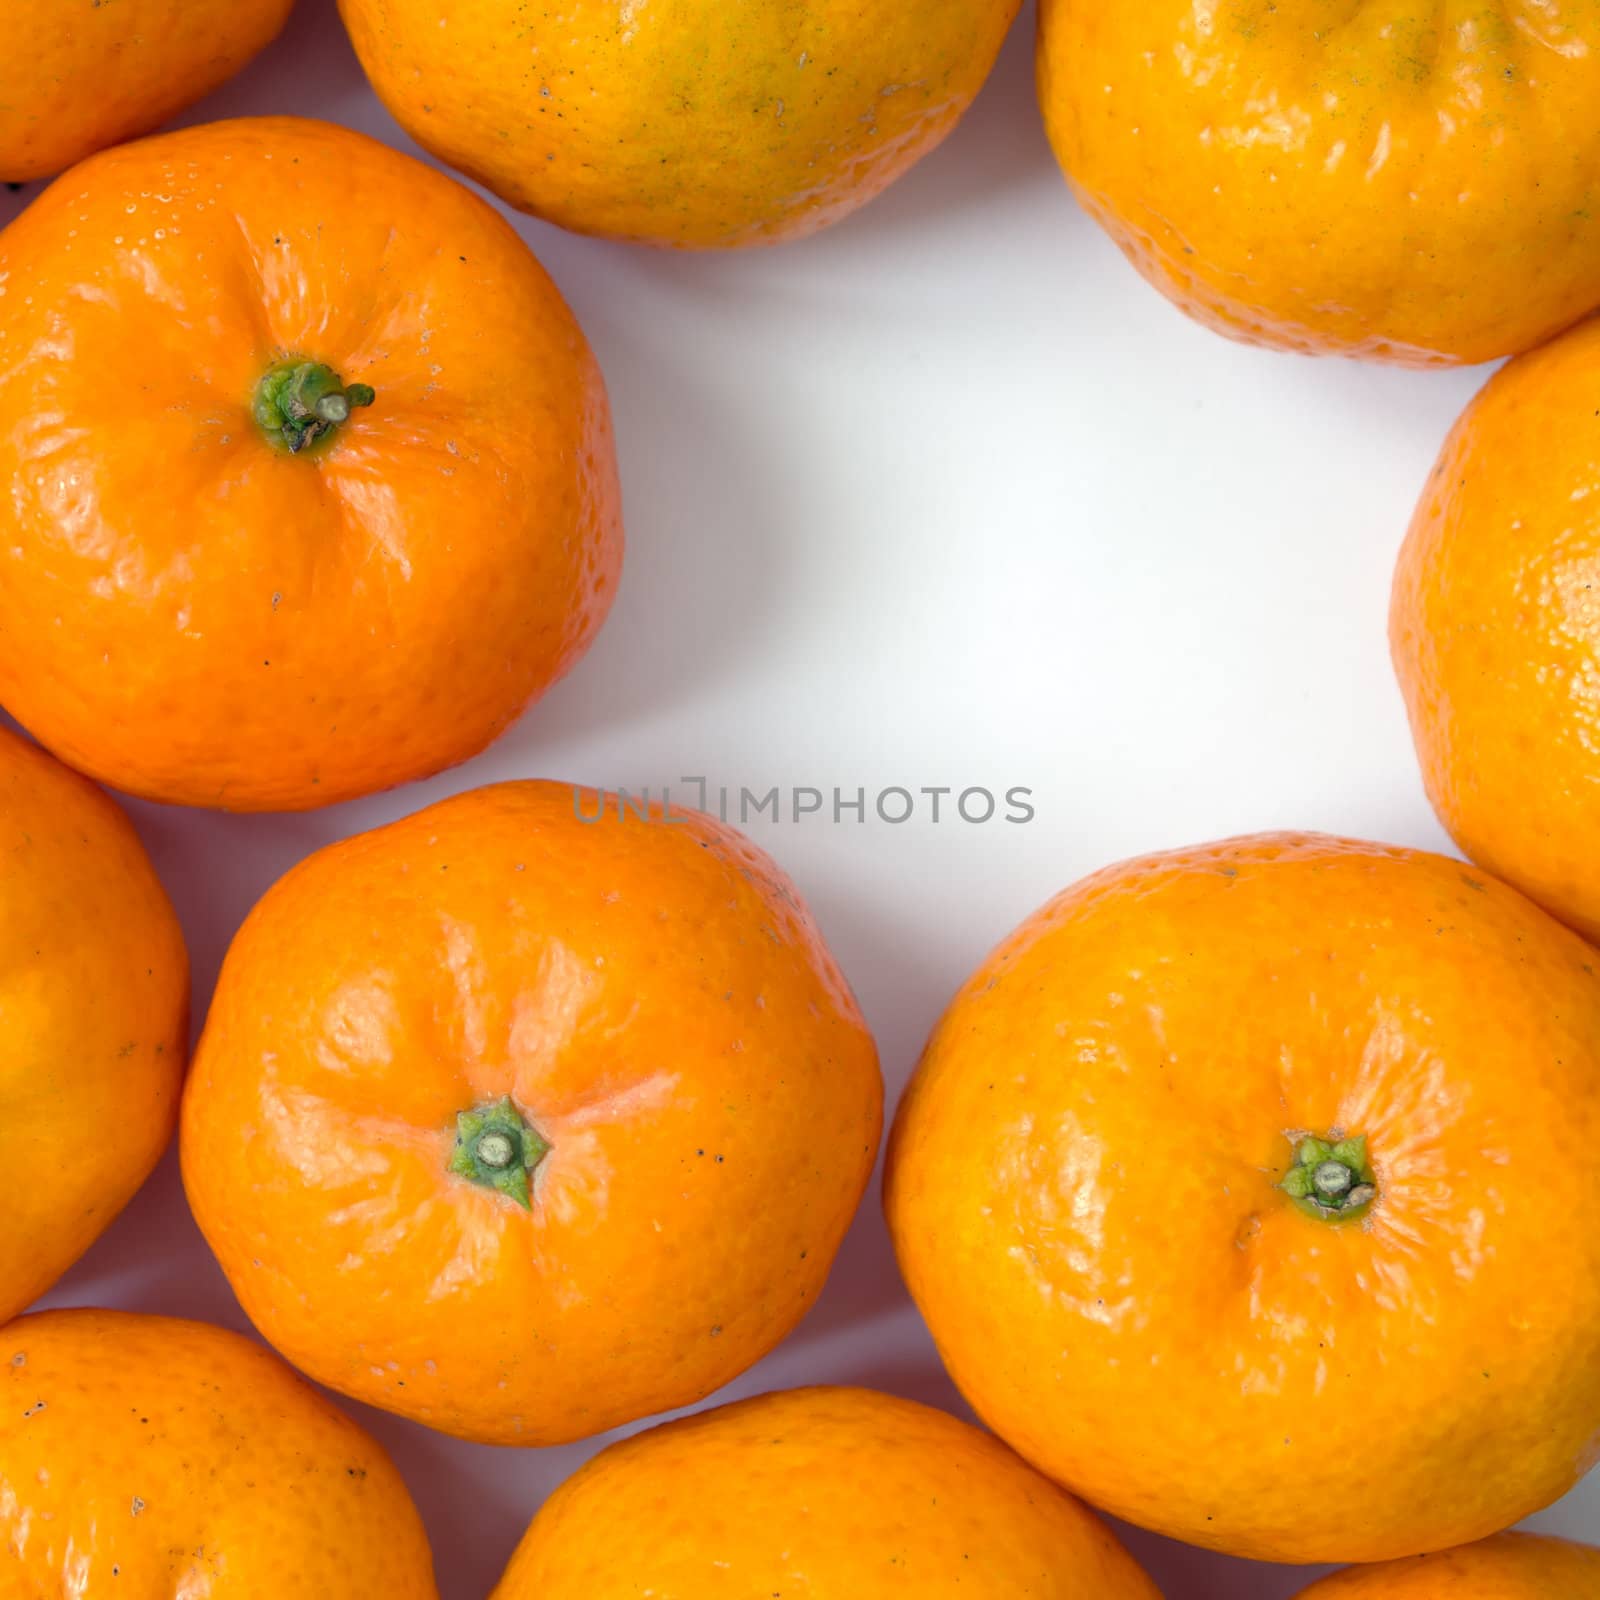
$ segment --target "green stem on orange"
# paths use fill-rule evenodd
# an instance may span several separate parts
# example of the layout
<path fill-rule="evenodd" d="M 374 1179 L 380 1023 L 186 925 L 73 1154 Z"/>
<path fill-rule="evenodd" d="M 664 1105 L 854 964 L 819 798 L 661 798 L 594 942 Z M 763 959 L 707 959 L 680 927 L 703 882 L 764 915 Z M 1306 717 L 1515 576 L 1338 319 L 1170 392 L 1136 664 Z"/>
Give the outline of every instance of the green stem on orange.
<path fill-rule="evenodd" d="M 277 363 L 266 372 L 258 383 L 252 407 L 254 419 L 273 445 L 294 455 L 332 439 L 341 424 L 347 422 L 353 409 L 373 405 L 376 392 L 367 384 L 344 385 L 339 375 L 324 363 L 296 359 Z"/>
<path fill-rule="evenodd" d="M 1327 1221 L 1353 1221 L 1367 1214 L 1378 1195 L 1376 1177 L 1369 1161 L 1366 1136 L 1347 1136 L 1336 1130 L 1325 1138 L 1301 1134 L 1290 1135 L 1295 1145 L 1293 1162 L 1279 1186 L 1305 1214 Z"/>
<path fill-rule="evenodd" d="M 457 1113 L 456 1139 L 447 1170 L 472 1182 L 507 1196 L 525 1209 L 531 1209 L 531 1176 L 550 1149 L 550 1144 L 525 1120 L 509 1097 Z"/>

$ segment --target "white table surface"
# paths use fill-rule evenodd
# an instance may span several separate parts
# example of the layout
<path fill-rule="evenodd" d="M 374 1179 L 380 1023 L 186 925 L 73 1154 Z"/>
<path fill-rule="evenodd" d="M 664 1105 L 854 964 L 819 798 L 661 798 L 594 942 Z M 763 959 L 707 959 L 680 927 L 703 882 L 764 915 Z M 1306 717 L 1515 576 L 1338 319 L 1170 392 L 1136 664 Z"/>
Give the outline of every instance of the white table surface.
<path fill-rule="evenodd" d="M 311 849 L 476 784 L 524 775 L 653 787 L 693 773 L 733 787 L 1030 786 L 1034 823 L 755 821 L 748 830 L 799 881 L 875 1028 L 893 1103 L 942 1004 L 997 939 L 1057 888 L 1124 855 L 1267 827 L 1307 827 L 1445 849 L 1421 791 L 1384 640 L 1389 570 L 1413 503 L 1446 429 L 1484 374 L 1416 374 L 1248 351 L 1193 326 L 1144 285 L 1075 206 L 1052 164 L 1032 94 L 1030 5 L 977 107 L 945 146 L 889 194 L 846 224 L 802 245 L 723 256 L 676 255 L 584 240 L 521 217 L 516 222 L 572 303 L 601 358 L 616 409 L 630 547 L 621 597 L 597 646 L 574 674 L 482 759 L 423 786 L 305 816 L 244 819 L 137 804 L 131 809 L 184 918 L 201 1014 L 229 935 L 273 879 Z M 787 1343 L 718 1398 L 811 1382 L 858 1382 L 961 1410 L 897 1276 L 873 1186 L 820 1305 Z M 428 1522 L 447 1600 L 481 1600 L 544 1495 L 606 1441 L 529 1453 L 468 1445 L 353 1405 L 399 1461 Z M 115 1305 L 247 1325 L 188 1215 L 171 1154 L 125 1215 L 43 1303 Z M 323 115 L 413 150 L 368 89 L 329 0 L 303 0 L 287 34 L 247 72 L 184 119 L 275 113 Z M 1281 1600 L 1311 1574 L 1231 1562 L 1132 1531 L 1128 1540 L 1172 1600 Z M 1600 1538 L 1600 1474 L 1533 1525 Z M 34 189 L 0 197 L 0 222 L 20 211 Z"/>

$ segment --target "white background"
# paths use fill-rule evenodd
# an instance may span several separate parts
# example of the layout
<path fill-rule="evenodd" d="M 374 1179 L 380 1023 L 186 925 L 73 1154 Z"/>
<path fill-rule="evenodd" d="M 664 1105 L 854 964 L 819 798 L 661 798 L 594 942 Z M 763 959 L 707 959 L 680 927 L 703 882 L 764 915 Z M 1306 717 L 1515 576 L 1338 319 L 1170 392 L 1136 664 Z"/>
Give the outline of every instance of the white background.
<path fill-rule="evenodd" d="M 1484 374 L 1423 375 L 1248 351 L 1193 326 L 1146 286 L 1075 206 L 1052 164 L 1033 99 L 1031 5 L 977 107 L 945 146 L 888 195 L 843 226 L 801 245 L 723 256 L 675 255 L 579 239 L 524 218 L 517 223 L 576 309 L 602 361 L 616 409 L 629 539 L 628 569 L 612 620 L 586 662 L 485 757 L 428 785 L 303 817 L 236 818 L 139 805 L 131 809 L 182 914 L 195 963 L 197 1023 L 227 941 L 256 896 L 309 850 L 464 788 L 522 775 L 654 787 L 691 773 L 736 787 L 1031 786 L 1039 815 L 1031 826 L 808 821 L 748 829 L 802 885 L 875 1028 L 893 1103 L 940 1008 L 995 941 L 1046 897 L 1091 869 L 1133 853 L 1268 827 L 1308 827 L 1444 848 L 1421 792 L 1384 641 L 1390 564 L 1442 435 Z M 960 1410 L 897 1277 L 873 1188 L 821 1304 L 788 1343 L 718 1398 L 814 1381 L 864 1383 Z M 481 1600 L 544 1494 L 605 1442 L 533 1453 L 464 1445 L 356 1406 L 399 1461 L 428 1520 L 446 1600 Z M 187 1213 L 171 1155 L 129 1211 L 45 1303 L 118 1305 L 245 1325 Z M 304 0 L 285 37 L 244 75 L 185 119 L 286 112 L 330 117 L 412 150 L 367 88 L 329 0 Z M 1294 1594 L 1308 1573 L 1246 1566 L 1131 1532 L 1130 1542 L 1172 1600 L 1274 1600 Z M 1535 1524 L 1569 1534 L 1600 1531 L 1600 1478 Z M 0 197 L 2 221 L 32 192 Z"/>

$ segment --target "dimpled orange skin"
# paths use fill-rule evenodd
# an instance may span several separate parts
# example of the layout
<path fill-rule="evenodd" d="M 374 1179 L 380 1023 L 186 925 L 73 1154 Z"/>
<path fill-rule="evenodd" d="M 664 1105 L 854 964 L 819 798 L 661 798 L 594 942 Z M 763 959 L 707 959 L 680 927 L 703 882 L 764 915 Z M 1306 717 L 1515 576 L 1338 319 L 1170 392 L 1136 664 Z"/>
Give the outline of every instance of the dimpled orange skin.
<path fill-rule="evenodd" d="M 1304 834 L 1279 833 L 1153 856 L 1107 869 L 1060 895 L 1002 943 L 962 990 L 937 1028 L 897 1116 L 887 1171 L 887 1210 L 901 1266 L 952 1375 L 987 1423 L 1041 1469 L 1117 1516 L 1188 1542 L 1258 1559 L 1295 1563 L 1378 1560 L 1443 1548 L 1495 1532 L 1559 1497 L 1600 1457 L 1600 1205 L 1587 1156 L 1600 1132 L 1600 956 L 1516 893 L 1472 868 L 1437 856 Z M 1366 1136 L 1378 1195 L 1364 1217 L 1333 1222 L 1306 1213 L 1280 1189 L 1301 1133 Z"/>
<path fill-rule="evenodd" d="M 1398 562 L 1391 607 L 1391 646 L 1429 798 L 1461 849 L 1591 938 L 1600 940 L 1600 864 L 1586 844 L 1600 826 L 1600 398 L 1600 321 L 1592 321 L 1505 368 L 1473 402 L 1452 433 L 1424 492 Z"/>
<path fill-rule="evenodd" d="M 732 830 L 693 812 L 679 822 L 579 821 L 571 786 L 521 782 L 471 792 L 314 855 L 267 893 L 230 949 L 185 1097 L 182 1137 L 184 1181 L 197 1219 L 252 1320 L 288 1358 L 332 1388 L 463 1437 L 504 1444 L 558 1444 L 701 1398 L 747 1368 L 788 1334 L 817 1296 L 875 1163 L 883 1107 L 875 1048 L 845 982 L 789 882 L 763 854 Z M 508 1097 L 550 1149 L 533 1170 L 531 1208 L 449 1170 L 459 1114 Z"/>
<path fill-rule="evenodd" d="M 1533 347 L 1600 305 L 1600 0 L 1142 0 L 1138 5 L 1106 5 L 1097 0 L 1040 0 L 1040 94 L 1053 147 L 1079 198 L 1145 276 L 1194 318 L 1236 339 L 1307 353 L 1355 356 L 1417 366 L 1481 362 Z"/>
<path fill-rule="evenodd" d="M 0 236 L 0 703 L 69 763 L 123 790 L 165 801 L 249 811 L 309 809 L 422 777 L 477 754 L 584 652 L 602 622 L 619 580 L 622 540 L 611 426 L 601 375 L 578 326 L 535 259 L 497 212 L 449 178 L 352 131 L 292 118 L 217 123 L 106 152 L 61 179 Z M 376 402 L 300 455 L 273 444 L 251 414 L 258 381 L 287 357 L 308 357 L 376 390 Z"/>
<path fill-rule="evenodd" d="M 17 1314 L 59 1279 L 127 1203 L 163 1154 L 174 1128 L 187 1045 L 188 960 L 176 915 L 131 824 L 108 797 L 33 745 L 0 728 L 0 1172 L 0 1323 Z"/>
<path fill-rule="evenodd" d="M 36 0 L 5 8 L 5 52 L 0 55 L 0 182 L 23 182 L 59 173 L 97 150 L 150 131 L 233 76 L 280 32 L 292 9 L 293 0 Z"/>
<path fill-rule="evenodd" d="M 175 1596 L 235 1600 L 302 1594 L 326 1600 L 437 1600 L 431 1556 L 419 1516 L 398 1473 L 377 1443 L 260 1346 L 235 1333 L 200 1323 L 114 1311 L 72 1310 L 29 1315 L 0 1330 L 0 1589 L 9 1599 L 168 1600 Z"/>
<path fill-rule="evenodd" d="M 776 243 L 819 231 L 866 204 L 944 140 L 983 86 L 1021 0 L 922 0 L 915 8 L 871 7 L 843 0 L 571 0 L 556 9 L 529 8 L 516 0 L 456 0 L 445 16 L 434 0 L 341 0 L 340 8 L 368 76 L 392 114 L 419 143 L 518 207 L 573 230 L 671 246 L 715 248 Z"/>
<path fill-rule="evenodd" d="M 607 1449 L 558 1490 L 537 1515 L 491 1600 L 738 1600 L 779 1594 L 817 1600 L 874 1600 L 895 1595 L 957 1600 L 1161 1600 L 1154 1586 L 1094 1514 L 1041 1477 L 989 1435 L 934 1409 L 860 1388 L 811 1388 L 763 1396 L 673 1422 Z"/>
<path fill-rule="evenodd" d="M 1308 1587 L 1298 1600 L 1592 1600 L 1600 1591 L 1600 1550 L 1555 1538 L 1508 1532 L 1476 1544 L 1434 1555 L 1341 1572 Z"/>

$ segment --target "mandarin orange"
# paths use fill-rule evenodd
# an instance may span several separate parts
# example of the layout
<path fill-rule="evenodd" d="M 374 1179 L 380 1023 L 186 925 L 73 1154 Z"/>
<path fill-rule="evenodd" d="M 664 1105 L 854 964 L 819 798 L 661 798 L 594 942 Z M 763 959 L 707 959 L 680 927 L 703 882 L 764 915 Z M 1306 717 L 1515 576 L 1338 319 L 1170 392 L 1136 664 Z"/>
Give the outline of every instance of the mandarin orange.
<path fill-rule="evenodd" d="M 1600 1550 L 1561 1539 L 1507 1532 L 1476 1544 L 1423 1557 L 1347 1570 L 1315 1583 L 1301 1593 L 1299 1600 L 1593 1600 L 1600 1595 Z"/>
<path fill-rule="evenodd" d="M 1421 499 L 1396 568 L 1391 609 L 1391 645 L 1428 796 L 1460 848 L 1592 939 L 1600 939 L 1600 864 L 1587 847 L 1600 823 L 1600 320 L 1594 320 L 1502 370 L 1470 405 L 1446 443 Z"/>
<path fill-rule="evenodd" d="M 477 754 L 583 654 L 604 619 L 618 583 L 623 543 L 611 427 L 602 376 L 577 323 L 528 249 L 494 209 L 449 178 L 371 139 L 323 123 L 278 117 L 209 125 L 105 152 L 64 176 L 0 236 L 0 703 L 68 763 L 120 789 L 162 801 L 246 810 L 303 810 L 414 780 Z"/>
<path fill-rule="evenodd" d="M 0 1323 L 13 1316 L 50 1287 L 114 1219 L 157 1164 L 175 1128 L 187 1045 L 188 959 L 176 915 L 131 824 L 110 798 L 28 742 L 0 728 L 0 1165 Z"/>
<path fill-rule="evenodd" d="M 1413 0 L 1152 0 L 1112 6 L 1094 0 L 1040 0 L 1039 85 L 1054 150 L 1081 200 L 1143 274 L 1188 313 L 1227 335 L 1281 348 L 1424 365 L 1483 361 L 1532 347 L 1600 305 L 1600 6 L 1593 0 L 1491 0 L 1421 6 Z"/>
<path fill-rule="evenodd" d="M 877 195 L 948 136 L 987 78 L 1021 0 L 926 0 L 914 7 L 872 7 L 845 0 L 581 0 L 555 9 L 532 9 L 516 0 L 456 0 L 446 15 L 432 0 L 341 0 L 341 10 L 371 82 L 393 115 L 420 144 L 523 209 L 577 231 L 683 247 L 730 247 L 798 238 L 838 221 Z"/>
<path fill-rule="evenodd" d="M 13 1600 L 276 1600 L 295 1594 L 325 1600 L 438 1600 L 421 1520 L 395 1468 L 376 1442 L 252 1340 L 206 1324 L 113 1311 L 71 1310 L 29 1315 L 0 1330 L 0 1593 Z"/>
<path fill-rule="evenodd" d="M 846 983 L 791 883 L 749 840 L 695 812 L 581 820 L 602 798 L 553 783 L 513 783 L 471 792 L 317 853 L 277 883 L 251 914 L 227 956 L 184 1099 L 183 1176 L 197 1219 L 255 1325 L 296 1364 L 334 1389 L 465 1437 L 511 1445 L 564 1442 L 702 1398 L 781 1341 L 815 1300 L 875 1163 L 883 1095 L 872 1041 Z"/>
<path fill-rule="evenodd" d="M 1600 955 L 1530 902 L 1477 870 L 1435 855 L 1311 835 L 1279 833 L 1153 856 L 1107 869 L 1061 894 L 1004 941 L 964 987 L 937 1028 L 897 1115 L 885 1199 L 901 1266 L 951 1373 L 984 1420 L 1034 1464 L 1110 1513 L 1188 1542 L 1276 1562 L 1371 1561 L 1441 1549 L 1498 1531 L 1565 1493 L 1600 1456 L 1600 1199 L 1588 1158 L 1600 1135 Z"/>
<path fill-rule="evenodd" d="M 812 1388 L 760 1397 L 664 1425 L 604 1451 L 546 1501 L 511 1562 L 492 1600 L 734 1600 L 793 1595 L 818 1600 L 967 1600 L 1160 1600 L 1154 1586 L 1096 1517 L 986 1434 L 929 1407 L 861 1389 Z"/>
<path fill-rule="evenodd" d="M 56 174 L 102 148 L 150 131 L 230 78 L 280 32 L 295 0 L 30 0 L 5 8 L 5 49 L 0 55 L 0 182 L 22 182 Z"/>

